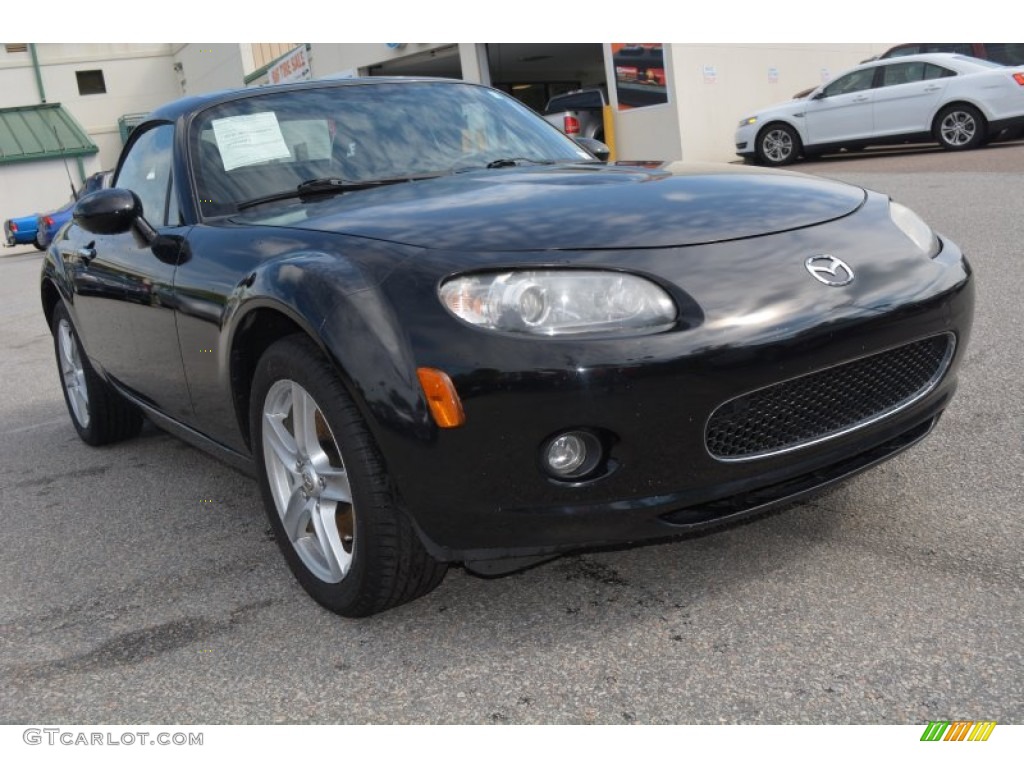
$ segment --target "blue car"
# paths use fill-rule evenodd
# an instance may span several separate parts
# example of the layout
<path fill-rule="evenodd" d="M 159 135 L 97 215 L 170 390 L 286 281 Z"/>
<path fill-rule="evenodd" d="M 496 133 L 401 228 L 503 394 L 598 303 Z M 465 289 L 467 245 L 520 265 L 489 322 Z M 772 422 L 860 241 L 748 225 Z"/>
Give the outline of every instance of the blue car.
<path fill-rule="evenodd" d="M 4 234 L 4 244 L 9 247 L 21 244 L 33 244 L 37 248 L 41 250 L 46 247 L 37 240 L 38 223 L 36 215 L 6 219 L 3 226 Z"/>
<path fill-rule="evenodd" d="M 59 228 L 70 219 L 73 208 L 77 198 L 108 186 L 112 171 L 103 171 L 88 177 L 81 191 L 75 193 L 74 197 L 58 209 L 46 214 L 33 214 L 5 220 L 3 226 L 4 244 L 9 247 L 30 244 L 41 250 L 46 248 Z"/>
<path fill-rule="evenodd" d="M 60 208 L 47 214 L 37 215 L 35 223 L 36 230 L 34 245 L 40 249 L 45 249 L 52 241 L 59 229 L 71 219 L 77 198 L 73 198 L 66 203 Z M 77 197 L 89 194 L 103 188 L 108 187 L 113 171 L 104 171 L 93 174 L 87 178 L 82 190 L 78 193 Z"/>
<path fill-rule="evenodd" d="M 37 248 L 45 249 L 52 241 L 58 230 L 72 218 L 73 209 L 77 199 L 72 199 L 55 211 L 37 216 L 36 225 L 37 232 L 35 242 Z"/>

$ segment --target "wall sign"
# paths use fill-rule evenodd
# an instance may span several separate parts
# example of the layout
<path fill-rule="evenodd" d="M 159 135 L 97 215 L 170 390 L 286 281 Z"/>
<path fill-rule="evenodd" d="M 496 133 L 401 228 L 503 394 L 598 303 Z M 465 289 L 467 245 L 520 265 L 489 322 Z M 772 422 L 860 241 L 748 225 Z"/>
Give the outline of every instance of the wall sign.
<path fill-rule="evenodd" d="M 268 83 L 275 84 L 293 82 L 311 79 L 311 70 L 305 45 L 303 44 L 288 53 L 268 71 Z"/>

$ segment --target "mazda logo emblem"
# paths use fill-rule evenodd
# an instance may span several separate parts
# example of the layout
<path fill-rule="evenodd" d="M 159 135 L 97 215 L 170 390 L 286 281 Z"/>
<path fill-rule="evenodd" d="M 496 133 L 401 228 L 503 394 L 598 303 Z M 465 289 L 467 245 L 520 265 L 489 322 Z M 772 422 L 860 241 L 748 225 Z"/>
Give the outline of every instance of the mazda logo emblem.
<path fill-rule="evenodd" d="M 845 262 L 829 254 L 821 254 L 806 258 L 805 267 L 814 278 L 826 285 L 838 287 L 847 285 L 854 280 L 854 272 Z"/>

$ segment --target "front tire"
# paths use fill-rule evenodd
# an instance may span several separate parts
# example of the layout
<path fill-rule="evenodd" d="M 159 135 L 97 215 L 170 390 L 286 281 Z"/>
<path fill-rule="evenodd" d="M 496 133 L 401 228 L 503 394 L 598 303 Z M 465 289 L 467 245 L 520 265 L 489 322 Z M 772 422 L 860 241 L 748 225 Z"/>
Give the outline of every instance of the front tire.
<path fill-rule="evenodd" d="M 952 105 L 943 109 L 937 116 L 935 122 L 935 138 L 944 149 L 955 151 L 971 149 L 981 146 L 987 134 L 987 127 L 984 118 L 979 111 L 968 105 Z"/>
<path fill-rule="evenodd" d="M 758 162 L 763 165 L 770 166 L 783 166 L 794 162 L 801 153 L 801 141 L 795 129 L 783 123 L 777 123 L 766 126 L 758 135 L 755 149 Z"/>
<path fill-rule="evenodd" d="M 127 401 L 98 375 L 88 361 L 66 308 L 62 303 L 58 303 L 52 319 L 52 330 L 58 367 L 64 396 L 72 422 L 81 439 L 89 445 L 98 446 L 120 441 L 136 436 L 141 429 L 143 418 L 138 409 Z"/>
<path fill-rule="evenodd" d="M 424 595 L 436 587 L 445 575 L 447 565 L 437 562 L 426 552 L 401 506 L 374 441 L 350 395 L 316 345 L 305 336 L 295 335 L 276 342 L 262 356 L 255 371 L 250 401 L 250 426 L 261 492 L 276 539 L 292 571 L 305 590 L 321 605 L 345 617 L 369 616 Z"/>

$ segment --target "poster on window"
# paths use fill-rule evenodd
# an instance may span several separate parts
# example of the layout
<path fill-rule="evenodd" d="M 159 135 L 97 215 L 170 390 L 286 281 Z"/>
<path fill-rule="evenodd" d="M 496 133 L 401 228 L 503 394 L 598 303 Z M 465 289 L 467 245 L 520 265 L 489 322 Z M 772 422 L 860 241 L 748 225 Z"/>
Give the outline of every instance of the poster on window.
<path fill-rule="evenodd" d="M 663 44 L 647 43 L 612 43 L 611 48 L 615 73 L 619 110 L 657 105 L 667 103 L 668 99 L 663 51 Z"/>

